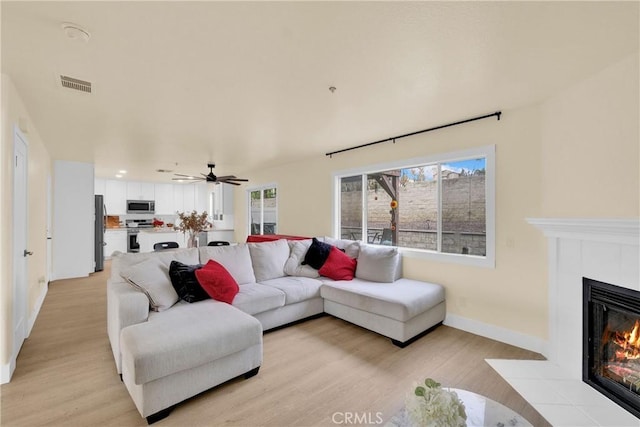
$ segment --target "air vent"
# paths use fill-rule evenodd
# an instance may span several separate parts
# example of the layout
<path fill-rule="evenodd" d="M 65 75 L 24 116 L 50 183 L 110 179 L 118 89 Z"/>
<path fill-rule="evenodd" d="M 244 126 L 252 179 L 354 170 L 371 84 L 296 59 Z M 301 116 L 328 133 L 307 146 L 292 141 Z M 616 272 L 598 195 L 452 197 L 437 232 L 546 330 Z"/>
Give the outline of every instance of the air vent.
<path fill-rule="evenodd" d="M 84 92 L 91 93 L 92 89 L 91 88 L 92 84 L 89 82 L 73 78 L 67 76 L 61 75 L 60 77 L 62 86 L 67 88 L 76 90 Z"/>

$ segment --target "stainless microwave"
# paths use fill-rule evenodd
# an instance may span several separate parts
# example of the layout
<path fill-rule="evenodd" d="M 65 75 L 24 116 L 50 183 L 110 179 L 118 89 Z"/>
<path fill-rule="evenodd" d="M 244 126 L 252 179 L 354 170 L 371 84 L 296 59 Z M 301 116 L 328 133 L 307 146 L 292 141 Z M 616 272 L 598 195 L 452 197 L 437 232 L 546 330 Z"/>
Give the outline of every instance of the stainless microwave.
<path fill-rule="evenodd" d="M 127 208 L 126 212 L 129 214 L 134 214 L 138 213 L 143 214 L 151 214 L 155 213 L 155 201 L 145 200 L 127 200 Z"/>

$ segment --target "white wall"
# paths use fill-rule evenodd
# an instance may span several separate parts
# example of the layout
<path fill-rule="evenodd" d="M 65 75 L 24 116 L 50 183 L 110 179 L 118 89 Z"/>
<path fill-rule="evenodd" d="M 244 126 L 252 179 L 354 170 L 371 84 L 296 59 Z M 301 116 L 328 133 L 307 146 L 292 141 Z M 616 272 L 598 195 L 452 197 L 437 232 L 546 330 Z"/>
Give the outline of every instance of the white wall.
<path fill-rule="evenodd" d="M 613 64 L 600 72 L 564 90 L 543 104 L 542 109 L 541 147 L 542 151 L 542 216 L 554 217 L 638 217 L 640 202 L 640 136 L 639 57 L 637 52 L 623 60 Z"/>
<path fill-rule="evenodd" d="M 309 159 L 248 175 L 253 186 L 276 182 L 278 189 L 279 233 L 311 236 L 331 234 L 332 229 L 331 175 L 334 171 L 390 161 L 425 156 L 492 144 L 496 146 L 496 269 L 465 266 L 405 257 L 403 264 L 405 277 L 439 283 L 445 286 L 449 324 L 536 351 L 545 351 L 548 317 L 546 244 L 541 234 L 524 218 L 545 216 L 598 217 L 639 217 L 638 52 L 565 89 L 541 103 L 503 111 L 502 121 L 485 120 L 400 140 L 395 144 L 383 144 L 327 158 L 322 152 Z M 246 240 L 246 196 L 236 197 L 236 240 Z"/>
<path fill-rule="evenodd" d="M 18 92 L 9 76 L 1 74 L 1 110 L 0 185 L 0 267 L 0 353 L 1 381 L 8 381 L 6 367 L 9 363 L 13 346 L 12 340 L 13 296 L 13 250 L 12 226 L 13 222 L 13 125 L 18 124 L 28 141 L 29 158 L 28 169 L 28 248 L 34 254 L 28 258 L 28 267 L 27 286 L 29 327 L 33 325 L 47 290 L 47 229 L 47 182 L 51 175 L 51 160 L 47 150 Z"/>
<path fill-rule="evenodd" d="M 500 122 L 493 118 L 399 140 L 394 144 L 383 144 L 338 155 L 328 158 L 322 153 L 311 159 L 253 173 L 248 176 L 253 187 L 268 183 L 276 183 L 278 188 L 278 207 L 279 233 L 308 236 L 328 235 L 332 234 L 332 174 L 337 171 L 380 163 L 439 154 L 492 145 L 496 147 L 496 268 L 475 267 L 416 258 L 404 257 L 403 268 L 405 277 L 445 285 L 448 318 L 458 325 L 468 320 L 484 329 L 517 331 L 517 344 L 539 351 L 546 334 L 547 307 L 545 257 L 545 245 L 542 236 L 524 220 L 528 217 L 540 215 L 540 155 L 539 134 L 540 130 L 539 105 L 512 110 L 504 110 Z M 236 197 L 236 240 L 246 240 L 247 197 Z"/>
<path fill-rule="evenodd" d="M 53 223 L 53 280 L 88 276 L 94 269 L 94 164 L 56 160 L 54 164 L 53 197 L 54 202 Z"/>

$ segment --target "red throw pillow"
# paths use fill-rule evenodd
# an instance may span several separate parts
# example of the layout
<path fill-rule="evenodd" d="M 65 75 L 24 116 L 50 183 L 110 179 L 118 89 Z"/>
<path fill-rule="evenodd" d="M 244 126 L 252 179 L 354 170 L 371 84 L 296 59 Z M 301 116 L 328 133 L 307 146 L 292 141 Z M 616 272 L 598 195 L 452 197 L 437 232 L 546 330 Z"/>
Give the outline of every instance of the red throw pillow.
<path fill-rule="evenodd" d="M 200 285 L 210 297 L 216 300 L 231 304 L 235 296 L 239 291 L 239 287 L 236 281 L 226 269 L 220 264 L 210 259 L 204 267 L 195 271 L 195 275 Z"/>
<path fill-rule="evenodd" d="M 356 259 L 353 259 L 336 247 L 332 247 L 328 257 L 326 261 L 318 271 L 320 275 L 336 280 L 353 280 L 357 263 Z"/>

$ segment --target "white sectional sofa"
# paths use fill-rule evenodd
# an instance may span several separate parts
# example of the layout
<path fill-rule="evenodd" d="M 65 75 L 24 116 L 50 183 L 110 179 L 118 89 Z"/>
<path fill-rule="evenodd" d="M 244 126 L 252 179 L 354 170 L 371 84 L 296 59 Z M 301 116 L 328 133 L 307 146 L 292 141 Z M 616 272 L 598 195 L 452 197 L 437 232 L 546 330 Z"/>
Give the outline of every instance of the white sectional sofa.
<path fill-rule="evenodd" d="M 166 417 L 177 403 L 241 375 L 248 377 L 256 375 L 262 361 L 262 332 L 326 313 L 389 337 L 395 345 L 403 347 L 441 323 L 445 316 L 444 288 L 439 285 L 402 278 L 400 255 L 396 248 L 362 244 L 353 241 L 324 238 L 326 243 L 339 248 L 350 257 L 357 260 L 353 280 L 334 280 L 320 275 L 318 270 L 303 262 L 312 244 L 310 240 L 265 242 L 120 255 L 113 258 L 110 277 L 107 284 L 108 333 L 117 369 L 139 412 L 150 423 Z M 212 259 L 225 268 L 238 285 L 239 291 L 230 304 L 210 299 L 190 303 L 180 299 L 168 276 L 172 260 L 187 267 L 205 263 Z"/>

